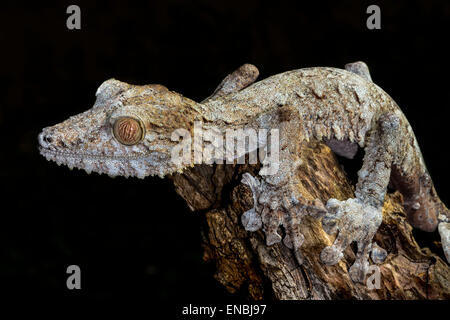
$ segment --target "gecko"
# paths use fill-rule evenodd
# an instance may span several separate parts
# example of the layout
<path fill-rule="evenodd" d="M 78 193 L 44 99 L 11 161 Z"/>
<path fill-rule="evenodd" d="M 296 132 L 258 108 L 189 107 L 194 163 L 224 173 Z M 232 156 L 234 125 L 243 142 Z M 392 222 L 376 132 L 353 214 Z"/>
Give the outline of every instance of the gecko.
<path fill-rule="evenodd" d="M 227 76 L 209 97 L 200 102 L 196 102 L 159 84 L 133 85 L 112 78 L 101 84 L 96 93 L 96 99 L 92 108 L 53 126 L 44 128 L 38 136 L 39 151 L 47 159 L 66 166 L 107 175 L 144 178 L 151 175 L 166 176 L 196 165 L 192 160 L 173 162 L 172 151 L 177 145 L 172 132 L 181 129 L 192 133 L 195 123 L 200 121 L 205 128 L 214 128 L 220 132 L 238 128 L 278 129 L 278 169 L 270 174 L 263 174 L 269 164 L 265 163 L 257 176 L 244 172 L 241 182 L 250 188 L 253 195 L 253 207 L 241 215 L 241 222 L 245 230 L 253 232 L 262 229 L 268 246 L 281 242 L 293 251 L 298 262 L 302 263 L 301 247 L 305 237 L 298 231 L 303 217 L 311 215 L 321 220 L 324 231 L 336 237 L 332 245 L 325 246 L 318 257 L 323 264 L 336 265 L 343 257 L 343 251 L 354 241 L 357 245 L 356 259 L 348 272 L 354 282 L 363 282 L 370 265 L 369 258 L 375 263 L 382 263 L 388 254 L 372 240 L 382 221 L 382 208 L 388 185 L 399 191 L 403 197 L 403 204 L 409 223 L 414 227 L 431 233 L 438 229 L 446 258 L 450 262 L 450 213 L 438 196 L 426 167 L 414 133 L 404 114 L 392 98 L 372 81 L 368 66 L 362 61 L 346 64 L 344 69 L 325 67 L 305 68 L 281 73 L 256 82 L 260 72 L 254 65 L 245 64 Z M 295 186 L 299 183 L 296 171 L 301 164 L 301 143 L 312 140 L 323 142 L 337 155 L 352 159 L 360 148 L 364 149 L 364 156 L 353 198 L 341 200 L 331 198 L 324 204 L 320 200 L 306 201 Z M 269 143 L 263 140 L 258 147 L 269 152 Z"/>

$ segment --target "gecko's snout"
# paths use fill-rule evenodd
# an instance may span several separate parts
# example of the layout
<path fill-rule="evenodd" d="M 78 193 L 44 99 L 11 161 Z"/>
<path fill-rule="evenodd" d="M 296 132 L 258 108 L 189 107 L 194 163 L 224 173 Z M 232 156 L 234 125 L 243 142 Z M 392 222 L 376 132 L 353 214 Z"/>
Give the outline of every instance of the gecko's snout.
<path fill-rule="evenodd" d="M 57 146 L 61 147 L 63 143 L 64 142 L 57 140 L 54 136 L 46 127 L 38 136 L 38 140 L 40 148 L 42 149 L 55 151 Z"/>
<path fill-rule="evenodd" d="M 53 141 L 53 139 L 44 129 L 38 136 L 38 141 L 41 148 L 50 149 Z"/>
<path fill-rule="evenodd" d="M 38 136 L 38 140 L 41 147 L 48 148 L 51 144 L 53 140 L 51 136 L 47 135 L 45 132 L 41 132 Z"/>
<path fill-rule="evenodd" d="M 55 133 L 51 128 L 44 128 L 43 130 L 38 136 L 39 150 L 40 148 L 41 153 L 54 152 L 58 151 L 63 151 L 67 150 L 68 145 L 63 137 L 56 134 Z"/>

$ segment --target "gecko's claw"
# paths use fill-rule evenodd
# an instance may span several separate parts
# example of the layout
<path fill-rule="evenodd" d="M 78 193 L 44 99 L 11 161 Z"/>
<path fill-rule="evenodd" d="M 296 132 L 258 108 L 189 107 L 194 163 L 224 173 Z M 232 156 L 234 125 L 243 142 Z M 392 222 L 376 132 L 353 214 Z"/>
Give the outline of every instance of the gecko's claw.
<path fill-rule="evenodd" d="M 252 192 L 253 199 L 254 203 L 254 207 L 244 213 L 241 217 L 241 221 L 245 229 L 245 230 L 253 232 L 259 230 L 262 226 L 262 221 L 261 216 L 256 210 L 256 204 L 258 200 L 260 182 L 248 173 L 244 173 L 241 182 L 249 186 Z"/>
<path fill-rule="evenodd" d="M 241 217 L 241 221 L 245 229 L 245 230 L 253 232 L 259 230 L 262 226 L 262 221 L 260 216 L 257 212 L 256 214 L 255 208 L 252 208 L 244 213 Z"/>
<path fill-rule="evenodd" d="M 326 209 L 326 213 L 323 217 L 322 222 L 322 226 L 324 230 L 327 234 L 334 234 L 338 229 L 338 223 L 341 218 L 343 214 L 343 210 L 338 210 L 339 206 L 339 201 L 335 199 L 330 199 L 327 203 Z"/>

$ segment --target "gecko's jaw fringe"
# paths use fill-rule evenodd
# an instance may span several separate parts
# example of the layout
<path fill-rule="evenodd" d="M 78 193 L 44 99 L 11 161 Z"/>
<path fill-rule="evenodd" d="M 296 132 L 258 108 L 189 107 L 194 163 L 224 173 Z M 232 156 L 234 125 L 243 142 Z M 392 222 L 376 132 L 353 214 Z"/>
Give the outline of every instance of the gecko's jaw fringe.
<path fill-rule="evenodd" d="M 142 179 L 148 176 L 156 176 L 163 178 L 177 169 L 167 168 L 162 165 L 153 166 L 154 162 L 150 157 L 140 159 L 136 158 L 114 157 L 105 157 L 98 155 L 86 155 L 69 152 L 57 151 L 40 146 L 39 149 L 41 155 L 45 157 L 49 161 L 53 161 L 59 165 L 64 165 L 71 169 L 76 168 L 84 171 L 89 174 L 93 172 L 100 174 L 105 174 L 111 177 L 122 176 L 127 177 L 136 177 Z"/>
<path fill-rule="evenodd" d="M 103 159 L 99 156 L 95 157 L 85 157 L 78 155 L 74 153 L 64 152 L 60 152 L 46 149 L 41 147 L 40 150 L 41 155 L 45 157 L 48 161 L 52 161 L 57 162 L 58 166 L 63 165 L 67 166 L 70 169 L 76 168 L 84 171 L 88 174 L 95 172 L 99 174 L 106 174 L 111 177 L 115 177 L 119 175 L 122 175 L 126 177 L 135 175 L 124 168 L 126 167 L 120 165 L 120 161 L 109 159 Z"/>

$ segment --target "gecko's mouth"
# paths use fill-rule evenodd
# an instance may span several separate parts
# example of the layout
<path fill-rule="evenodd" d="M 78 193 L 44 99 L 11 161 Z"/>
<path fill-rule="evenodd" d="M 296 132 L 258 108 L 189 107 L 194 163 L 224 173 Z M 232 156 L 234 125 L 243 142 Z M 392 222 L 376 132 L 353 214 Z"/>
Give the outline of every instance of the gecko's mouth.
<path fill-rule="evenodd" d="M 40 154 L 45 157 L 48 161 L 53 161 L 60 165 L 65 165 L 71 169 L 75 168 L 83 170 L 90 174 L 92 171 L 100 174 L 106 174 L 112 177 L 118 176 L 143 178 L 149 175 L 161 175 L 161 173 L 155 170 L 151 161 L 148 161 L 149 156 L 130 157 L 120 156 L 107 156 L 91 154 L 70 152 L 71 151 L 57 151 L 48 149 L 43 147 L 39 147 Z"/>
<path fill-rule="evenodd" d="M 70 151 L 64 151 L 58 150 L 58 151 L 39 146 L 38 148 L 42 156 L 46 157 L 47 160 L 54 160 L 53 158 L 61 157 L 63 158 L 77 160 L 98 160 L 96 161 L 109 160 L 125 161 L 136 160 L 146 159 L 149 155 L 112 156 L 86 153 Z"/>
<path fill-rule="evenodd" d="M 76 161 L 81 161 L 85 160 L 92 161 L 105 161 L 109 160 L 124 161 L 139 160 L 145 158 L 149 156 L 148 154 L 132 154 L 132 153 L 125 155 L 113 155 L 97 154 L 86 152 L 82 152 L 74 150 L 69 150 L 65 148 L 56 148 L 52 141 L 48 141 L 48 137 L 45 136 L 44 131 L 38 136 L 39 148 L 40 154 L 48 160 L 52 160 L 58 162 L 57 159 L 62 163 L 64 163 L 71 160 Z M 63 143 L 64 147 L 66 145 Z"/>

